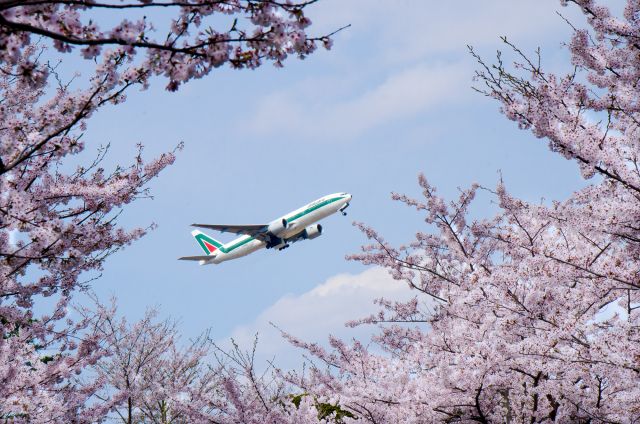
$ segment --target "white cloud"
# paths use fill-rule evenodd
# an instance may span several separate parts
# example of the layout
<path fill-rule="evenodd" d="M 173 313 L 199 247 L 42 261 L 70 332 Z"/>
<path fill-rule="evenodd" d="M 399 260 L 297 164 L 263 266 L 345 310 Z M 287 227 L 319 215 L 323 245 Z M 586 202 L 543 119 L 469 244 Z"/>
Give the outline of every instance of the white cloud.
<path fill-rule="evenodd" d="M 338 35 L 350 43 L 353 38 L 360 38 L 377 47 L 375 61 L 398 62 L 424 59 L 425 55 L 447 52 L 465 52 L 467 43 L 479 46 L 497 43 L 499 35 L 505 35 L 520 42 L 531 40 L 537 43 L 557 39 L 558 31 L 570 31 L 569 26 L 556 14 L 557 10 L 581 27 L 584 20 L 577 6 L 563 8 L 558 0 L 536 1 L 516 0 L 508 2 L 501 0 L 470 1 L 458 3 L 436 1 L 396 0 L 390 2 L 383 0 L 323 0 L 310 13 L 315 25 L 322 25 L 321 29 L 326 31 L 348 24 L 353 25 Z"/>
<path fill-rule="evenodd" d="M 237 125 L 253 137 L 276 134 L 301 140 L 344 141 L 352 140 L 385 126 L 401 125 L 408 128 L 415 120 L 438 107 L 458 107 L 480 97 L 470 89 L 476 64 L 467 51 L 467 44 L 473 44 L 490 62 L 496 47 L 505 50 L 498 37 L 504 35 L 527 51 L 538 45 L 559 47 L 559 32 L 570 33 L 570 28 L 555 12 L 559 10 L 578 25 L 583 24 L 577 7 L 562 8 L 557 1 L 538 2 L 489 0 L 480 2 L 467 2 L 455 7 L 446 2 L 405 0 L 391 2 L 380 0 L 324 0 L 309 11 L 314 23 L 314 31 L 325 33 L 349 23 L 353 26 L 335 35 L 335 49 L 316 65 L 320 72 L 288 83 L 257 99 L 253 118 L 249 124 L 244 118 Z"/>
<path fill-rule="evenodd" d="M 298 367 L 302 360 L 301 352 L 290 345 L 270 323 L 289 333 L 306 341 L 325 344 L 329 334 L 348 340 L 354 337 L 365 341 L 375 330 L 375 326 L 365 326 L 350 328 L 344 326 L 345 321 L 366 317 L 377 311 L 379 306 L 373 304 L 374 299 L 382 297 L 395 300 L 408 300 L 417 293 L 411 290 L 404 284 L 392 279 L 384 269 L 375 267 L 356 275 L 348 274 L 340 274 L 333 277 L 309 291 L 300 295 L 286 295 L 264 311 L 251 323 L 236 327 L 230 336 L 242 347 L 246 348 L 250 347 L 256 333 L 259 333 L 258 362 L 275 357 L 277 365 L 284 368 Z M 226 345 L 226 340 L 220 343 Z"/>
<path fill-rule="evenodd" d="M 336 87 L 335 79 L 327 78 L 304 82 L 305 88 L 295 86 L 288 90 L 272 93 L 258 102 L 256 115 L 249 127 L 251 131 L 259 134 L 272 133 L 290 133 L 317 139 L 340 140 L 351 139 L 383 125 L 411 118 L 432 108 L 451 104 L 462 99 L 466 93 L 470 95 L 471 75 L 461 64 L 431 65 L 420 64 L 390 75 L 380 83 L 359 93 L 349 93 L 343 82 Z"/>

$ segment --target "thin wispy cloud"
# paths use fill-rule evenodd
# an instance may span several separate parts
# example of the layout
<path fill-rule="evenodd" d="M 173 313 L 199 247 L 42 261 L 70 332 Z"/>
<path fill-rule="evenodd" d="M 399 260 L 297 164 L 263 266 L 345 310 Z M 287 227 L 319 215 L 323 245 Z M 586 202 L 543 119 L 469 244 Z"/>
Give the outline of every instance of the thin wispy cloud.
<path fill-rule="evenodd" d="M 412 118 L 421 113 L 427 112 L 430 108 L 446 106 L 462 100 L 466 94 L 470 94 L 470 79 L 461 63 L 432 65 L 420 64 L 391 75 L 384 79 L 374 87 L 354 93 L 337 92 L 328 99 L 326 93 L 333 91 L 331 79 L 315 81 L 314 90 L 303 90 L 293 89 L 274 93 L 260 100 L 256 109 L 255 116 L 248 129 L 258 134 L 288 133 L 311 139 L 342 141 L 353 139 L 386 124 Z"/>
<path fill-rule="evenodd" d="M 551 0 L 537 2 L 522 0 L 507 2 L 503 0 L 488 0 L 480 2 L 464 2 L 454 7 L 448 2 L 404 0 L 397 0 L 392 3 L 382 0 L 327 0 L 318 4 L 311 14 L 312 19 L 323 29 L 337 28 L 350 23 L 352 28 L 339 34 L 346 39 L 356 38 L 366 40 L 378 52 L 372 59 L 386 58 L 395 61 L 421 60 L 426 55 L 445 52 L 464 52 L 465 46 L 470 43 L 479 46 L 495 43 L 498 36 L 505 35 L 521 41 L 535 40 L 540 43 L 545 39 L 557 39 L 557 32 L 570 29 L 556 13 L 557 11 L 579 25 L 583 19 L 577 7 L 562 7 L 559 2 Z"/>
<path fill-rule="evenodd" d="M 249 124 L 244 119 L 236 126 L 253 136 L 274 135 L 306 141 L 350 141 L 386 125 L 396 125 L 429 112 L 435 107 L 463 106 L 481 96 L 474 96 L 470 88 L 476 65 L 466 49 L 470 43 L 481 50 L 496 45 L 499 36 L 506 35 L 517 43 L 527 45 L 533 40 L 540 42 L 570 28 L 555 12 L 559 10 L 569 18 L 577 14 L 576 8 L 563 8 L 556 2 L 545 4 L 522 1 L 506 2 L 497 0 L 482 2 L 467 2 L 462 8 L 436 2 L 400 0 L 391 7 L 388 2 L 373 0 L 340 1 L 330 0 L 319 4 L 312 14 L 312 19 L 328 30 L 350 24 L 348 28 L 336 35 L 336 47 L 324 58 L 317 70 L 304 79 L 284 85 L 258 98 Z M 355 43 L 362 47 L 356 51 L 343 48 Z"/>

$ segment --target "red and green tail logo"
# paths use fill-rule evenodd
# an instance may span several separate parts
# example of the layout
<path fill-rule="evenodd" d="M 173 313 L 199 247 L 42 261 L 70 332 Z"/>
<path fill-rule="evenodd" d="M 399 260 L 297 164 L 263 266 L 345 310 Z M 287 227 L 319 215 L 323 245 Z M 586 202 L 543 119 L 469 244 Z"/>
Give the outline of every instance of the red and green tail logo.
<path fill-rule="evenodd" d="M 207 255 L 213 254 L 214 252 L 222 247 L 222 244 L 216 240 L 210 237 L 205 234 L 198 231 L 191 232 L 200 246 Z"/>

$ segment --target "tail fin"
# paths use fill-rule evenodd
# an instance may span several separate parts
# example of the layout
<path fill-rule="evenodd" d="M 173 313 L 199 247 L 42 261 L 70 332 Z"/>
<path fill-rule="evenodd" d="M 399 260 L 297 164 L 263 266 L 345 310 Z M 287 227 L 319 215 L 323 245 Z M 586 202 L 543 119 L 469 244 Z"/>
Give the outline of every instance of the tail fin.
<path fill-rule="evenodd" d="M 224 245 L 216 240 L 210 237 L 204 233 L 198 230 L 194 230 L 191 234 L 192 234 L 202 249 L 207 255 L 211 255 L 215 253 L 219 249 Z"/>

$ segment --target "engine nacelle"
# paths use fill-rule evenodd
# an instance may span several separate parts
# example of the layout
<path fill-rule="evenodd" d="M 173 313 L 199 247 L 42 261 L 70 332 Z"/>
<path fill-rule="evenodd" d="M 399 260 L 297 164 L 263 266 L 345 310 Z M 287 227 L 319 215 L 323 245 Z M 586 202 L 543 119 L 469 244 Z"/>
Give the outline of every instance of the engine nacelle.
<path fill-rule="evenodd" d="M 314 239 L 318 237 L 322 234 L 322 226 L 319 224 L 315 224 L 317 225 L 312 225 L 308 227 L 306 227 L 303 233 L 303 238 L 306 239 Z"/>
<path fill-rule="evenodd" d="M 277 236 L 278 235 L 285 231 L 288 226 L 288 224 L 287 220 L 283 218 L 284 219 L 274 221 L 268 225 L 268 231 L 269 233 Z"/>

